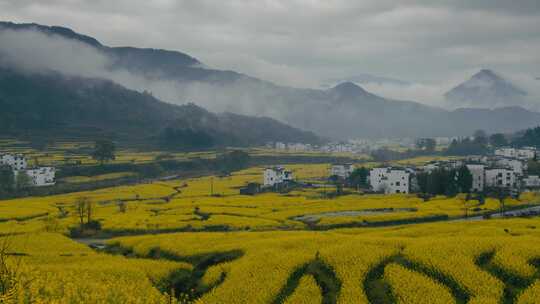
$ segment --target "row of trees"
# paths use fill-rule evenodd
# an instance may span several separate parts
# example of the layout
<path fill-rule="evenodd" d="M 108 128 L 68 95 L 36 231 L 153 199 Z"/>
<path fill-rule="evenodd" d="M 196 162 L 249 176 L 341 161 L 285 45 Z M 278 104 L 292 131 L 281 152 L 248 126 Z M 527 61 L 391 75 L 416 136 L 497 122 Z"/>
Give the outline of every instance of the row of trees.
<path fill-rule="evenodd" d="M 27 189 L 31 184 L 31 179 L 24 171 L 20 171 L 16 176 L 10 166 L 0 166 L 0 197 L 8 196 L 11 194 Z"/>
<path fill-rule="evenodd" d="M 432 172 L 423 172 L 416 175 L 418 186 L 418 191 L 422 193 L 437 195 L 442 195 L 453 196 L 459 193 L 469 193 L 473 184 L 473 177 L 467 166 L 463 166 L 458 169 L 447 169 L 443 168 L 431 171 Z M 369 188 L 369 169 L 362 167 L 354 170 L 346 181 L 349 186 L 357 188 Z"/>
<path fill-rule="evenodd" d="M 463 166 L 458 169 L 448 169 L 442 168 L 434 170 L 430 172 L 423 172 L 416 175 L 419 191 L 418 192 L 435 195 L 440 195 L 453 196 L 459 193 L 469 193 L 473 184 L 473 179 L 472 175 L 466 166 Z"/>
<path fill-rule="evenodd" d="M 509 142 L 504 134 L 500 133 L 492 134 L 488 136 L 486 132 L 481 130 L 477 130 L 474 134 L 472 139 L 468 137 L 461 139 L 457 140 L 453 140 L 450 145 L 446 151 L 446 154 L 451 155 L 457 155 L 461 156 L 468 155 L 481 155 L 485 154 L 492 148 L 497 148 L 508 145 Z"/>
<path fill-rule="evenodd" d="M 515 139 L 513 140 L 512 144 L 516 146 L 531 146 L 535 147 L 540 148 L 540 126 L 534 128 L 528 129 L 526 130 Z"/>

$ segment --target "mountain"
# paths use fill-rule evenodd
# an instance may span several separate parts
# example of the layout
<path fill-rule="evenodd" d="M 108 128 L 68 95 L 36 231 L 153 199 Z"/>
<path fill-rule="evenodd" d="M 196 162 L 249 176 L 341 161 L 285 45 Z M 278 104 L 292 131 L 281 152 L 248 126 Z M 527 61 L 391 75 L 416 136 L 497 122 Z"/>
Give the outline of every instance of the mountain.
<path fill-rule="evenodd" d="M 358 74 L 353 76 L 342 78 L 338 78 L 330 79 L 326 81 L 327 84 L 324 84 L 320 87 L 328 87 L 328 82 L 331 84 L 335 83 L 350 82 L 360 84 L 370 84 L 385 85 L 404 86 L 408 86 L 412 84 L 409 82 L 394 78 L 378 76 L 364 73 L 362 74 Z"/>
<path fill-rule="evenodd" d="M 0 27 L 16 30 L 31 30 L 83 43 L 108 58 L 107 75 L 123 75 L 127 72 L 130 77 L 144 80 L 133 84 L 121 77 L 114 78 L 123 85 L 138 91 L 148 90 L 161 100 L 171 103 L 190 101 L 220 114 L 222 121 L 227 114 L 231 125 L 234 115 L 267 116 L 299 129 L 309 130 L 326 137 L 338 139 L 359 138 L 453 136 L 467 136 L 479 128 L 490 132 L 511 132 L 540 124 L 540 114 L 515 107 L 505 107 L 489 110 L 495 106 L 482 109 L 461 107 L 455 103 L 457 110 L 451 111 L 411 101 L 395 100 L 384 98 L 371 93 L 351 81 L 344 82 L 328 89 L 312 89 L 283 86 L 235 72 L 213 69 L 192 56 L 180 52 L 154 49 L 143 49 L 132 47 L 111 47 L 103 45 L 93 38 L 78 34 L 68 29 L 29 24 L 0 23 Z M 474 78 L 483 81 L 475 81 L 494 85 L 496 92 L 517 92 L 524 93 L 502 81 L 492 72 L 484 71 Z M 287 141 L 286 132 L 279 135 L 281 141 Z M 501 122 L 501 117 L 508 118 Z"/>
<path fill-rule="evenodd" d="M 447 92 L 445 95 L 447 106 L 451 108 L 467 107 L 484 108 L 493 108 L 517 105 L 524 105 L 527 92 L 517 87 L 492 71 L 487 69 L 483 69 L 474 75 L 468 80 Z"/>
<path fill-rule="evenodd" d="M 293 128 L 270 118 L 235 115 L 229 113 L 215 114 L 193 104 L 177 106 L 163 102 L 146 92 L 141 93 L 127 89 L 109 80 L 65 76 L 55 72 L 31 74 L 0 67 L 0 136 L 23 136 L 57 138 L 82 138 L 89 139 L 105 136 L 111 136 L 119 140 L 129 142 L 144 142 L 176 149 L 187 148 L 203 148 L 230 145 L 239 146 L 261 144 L 271 141 L 284 140 L 315 143 L 321 140 L 313 134 Z"/>

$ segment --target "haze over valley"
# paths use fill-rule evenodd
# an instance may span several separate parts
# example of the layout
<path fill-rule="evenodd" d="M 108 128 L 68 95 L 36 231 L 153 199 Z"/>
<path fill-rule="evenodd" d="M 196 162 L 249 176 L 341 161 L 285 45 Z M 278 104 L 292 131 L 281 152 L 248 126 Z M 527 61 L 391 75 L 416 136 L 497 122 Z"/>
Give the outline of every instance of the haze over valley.
<path fill-rule="evenodd" d="M 311 89 L 280 85 L 237 72 L 214 69 L 190 55 L 177 51 L 138 48 L 134 46 L 124 47 L 111 47 L 101 44 L 98 39 L 62 27 L 4 22 L 0 24 L 0 37 L 4 43 L 0 47 L 1 65 L 14 71 L 28 74 L 57 72 L 68 77 L 98 78 L 110 80 L 130 89 L 140 92 L 148 92 L 159 99 L 169 103 L 182 105 L 190 102 L 217 113 L 226 112 L 245 115 L 270 117 L 296 128 L 312 132 L 332 139 L 439 136 L 467 136 L 479 129 L 509 133 L 533 126 L 539 122 L 540 115 L 536 111 L 538 103 L 536 92 L 528 92 L 488 69 L 483 69 L 461 84 L 441 95 L 444 101 L 441 105 L 436 102 L 426 103 L 400 98 L 386 98 L 368 91 L 363 87 L 372 88 L 386 96 L 385 90 L 389 87 L 397 87 L 391 95 L 399 95 L 400 89 L 406 97 L 411 90 L 428 95 L 434 92 L 430 87 L 400 80 L 364 74 L 335 81 L 332 87 L 321 89 Z M 511 116 L 512 120 L 500 119 Z"/>

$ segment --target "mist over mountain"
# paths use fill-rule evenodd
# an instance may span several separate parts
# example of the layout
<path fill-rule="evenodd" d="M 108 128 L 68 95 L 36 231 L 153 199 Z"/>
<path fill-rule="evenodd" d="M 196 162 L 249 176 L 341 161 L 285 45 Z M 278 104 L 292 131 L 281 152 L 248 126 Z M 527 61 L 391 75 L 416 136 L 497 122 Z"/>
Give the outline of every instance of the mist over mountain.
<path fill-rule="evenodd" d="M 526 106 L 526 98 L 528 93 L 492 71 L 487 69 L 483 69 L 474 75 L 469 79 L 446 93 L 445 96 L 447 106 L 451 108 L 469 107 L 480 108 L 493 108 L 509 106 Z"/>
<path fill-rule="evenodd" d="M 462 108 L 452 111 L 411 101 L 384 98 L 367 91 L 353 82 L 348 81 L 327 89 L 310 89 L 281 86 L 236 72 L 212 69 L 192 56 L 174 51 L 128 47 L 111 47 L 102 45 L 99 41 L 64 28 L 27 24 L 0 23 L 0 40 L 8 42 L 0 44 L 0 63 L 35 73 L 42 73 L 50 70 L 73 76 L 108 79 L 133 90 L 151 92 L 156 98 L 171 103 L 191 102 L 215 112 L 228 112 L 229 118 L 235 114 L 271 117 L 296 128 L 313 131 L 324 136 L 339 139 L 366 137 L 372 138 L 387 137 L 451 136 L 470 135 L 477 129 L 484 129 L 490 132 L 510 132 L 540 124 L 540 114 L 514 107 L 475 109 Z M 503 92 L 513 92 L 505 86 Z M 501 117 L 512 118 L 501 122 Z"/>

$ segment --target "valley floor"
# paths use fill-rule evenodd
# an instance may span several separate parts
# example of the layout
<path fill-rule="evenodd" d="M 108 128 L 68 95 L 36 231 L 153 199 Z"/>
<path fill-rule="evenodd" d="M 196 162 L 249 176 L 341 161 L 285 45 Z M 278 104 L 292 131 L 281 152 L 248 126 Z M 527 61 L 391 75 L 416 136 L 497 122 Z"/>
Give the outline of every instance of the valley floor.
<path fill-rule="evenodd" d="M 249 182 L 261 182 L 261 168 L 251 168 L 226 177 L 213 176 L 151 183 L 45 197 L 0 201 L 0 267 L 10 270 L 2 274 L 0 302 L 11 303 L 346 303 L 538 303 L 540 298 L 540 218 L 496 218 L 500 209 L 500 202 L 491 198 L 484 201 L 466 200 L 464 194 L 453 198 L 436 197 L 426 202 L 413 195 L 366 195 L 348 188 L 344 196 L 334 196 L 335 189 L 330 186 L 300 189 L 287 193 L 267 193 L 254 196 L 239 196 L 239 188 Z M 78 242 L 68 237 L 80 224 L 81 218 L 76 206 L 82 201 L 91 202 L 91 219 L 101 226 Z M 299 165 L 288 165 L 299 179 L 316 183 L 329 172 L 326 164 Z M 508 209 L 539 208 L 540 200 L 536 193 L 525 193 L 518 199 L 506 199 L 505 204 Z M 494 218 L 481 221 L 488 214 Z"/>

